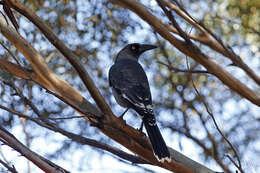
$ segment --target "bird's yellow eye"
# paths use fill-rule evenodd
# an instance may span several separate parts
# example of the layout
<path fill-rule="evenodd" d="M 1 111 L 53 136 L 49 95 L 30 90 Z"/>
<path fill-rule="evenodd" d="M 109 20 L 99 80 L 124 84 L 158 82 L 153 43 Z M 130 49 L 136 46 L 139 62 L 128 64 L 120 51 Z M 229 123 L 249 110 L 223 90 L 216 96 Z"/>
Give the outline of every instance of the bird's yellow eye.
<path fill-rule="evenodd" d="M 136 46 L 132 45 L 131 48 L 131 50 L 136 50 Z"/>

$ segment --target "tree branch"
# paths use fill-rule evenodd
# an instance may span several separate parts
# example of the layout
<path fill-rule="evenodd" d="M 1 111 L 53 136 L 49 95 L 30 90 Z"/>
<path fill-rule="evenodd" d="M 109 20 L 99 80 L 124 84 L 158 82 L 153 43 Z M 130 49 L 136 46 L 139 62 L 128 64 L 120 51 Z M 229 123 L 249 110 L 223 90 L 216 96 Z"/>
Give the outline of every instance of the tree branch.
<path fill-rule="evenodd" d="M 115 147 L 113 147 L 109 145 L 92 139 L 84 137 L 81 136 L 67 131 L 63 129 L 59 128 L 57 124 L 54 124 L 46 120 L 44 122 L 40 121 L 43 119 L 38 120 L 40 119 L 33 118 L 16 111 L 8 108 L 4 106 L 0 105 L 0 109 L 2 109 L 8 111 L 8 112 L 31 121 L 37 124 L 42 127 L 46 128 L 52 131 L 57 132 L 65 136 L 74 141 L 82 144 L 91 146 L 102 150 L 107 151 L 121 158 L 136 164 L 151 164 L 145 160 L 144 160 L 141 158 L 127 153 Z"/>
<path fill-rule="evenodd" d="M 177 68 L 169 65 L 163 62 L 159 61 L 156 62 L 165 66 L 171 71 L 177 72 L 192 73 L 208 74 L 209 74 L 209 72 L 202 70 L 186 70 Z"/>
<path fill-rule="evenodd" d="M 8 168 L 6 169 L 12 173 L 18 173 L 14 166 L 12 166 L 14 165 L 10 166 L 2 160 L 0 158 L 0 164 L 1 164 L 6 168 Z"/>
<path fill-rule="evenodd" d="M 1 42 L 0 41 L 1 46 L 7 51 L 16 62 L 17 64 L 21 66 L 20 62 L 19 61 L 9 49 Z"/>
<path fill-rule="evenodd" d="M 0 125 L 0 138 L 5 141 L 8 145 L 9 146 L 18 152 L 22 155 L 26 157 L 27 159 L 31 161 L 42 170 L 49 173 L 60 173 L 64 172 L 69 173 L 69 172 L 55 164 L 50 161 L 46 159 L 34 152 L 29 149 L 19 141 L 10 133 L 2 127 Z"/>

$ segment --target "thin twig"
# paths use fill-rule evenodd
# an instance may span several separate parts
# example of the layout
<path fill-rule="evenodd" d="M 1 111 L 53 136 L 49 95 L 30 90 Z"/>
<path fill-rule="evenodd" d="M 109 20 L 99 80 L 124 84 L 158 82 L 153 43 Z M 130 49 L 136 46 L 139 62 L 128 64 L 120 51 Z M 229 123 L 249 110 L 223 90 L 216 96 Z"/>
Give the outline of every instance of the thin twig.
<path fill-rule="evenodd" d="M 8 50 L 7 51 L 13 58 L 16 62 L 17 64 L 21 66 L 20 62 L 19 61 L 13 53 L 1 42 L 0 43 L 4 49 Z"/>
<path fill-rule="evenodd" d="M 209 111 L 209 107 L 206 102 L 201 95 L 197 89 L 193 80 L 192 78 L 191 80 L 192 84 L 195 91 L 197 95 L 201 98 L 202 102 L 204 105 L 208 114 L 210 115 L 216 128 L 219 133 L 228 144 L 230 146 L 234 153 L 236 158 L 237 158 L 239 166 L 238 165 L 238 168 L 236 163 L 235 166 L 239 169 L 241 173 L 244 173 L 244 171 L 243 171 L 240 159 L 236 150 L 229 140 L 228 140 L 222 132 L 217 124 L 217 123 L 214 116 L 210 110 Z M 189 65 L 187 57 L 186 58 L 186 64 L 188 69 L 189 69 Z"/>
<path fill-rule="evenodd" d="M 24 118 L 20 118 L 20 119 L 22 126 L 23 131 L 25 135 L 26 141 L 26 145 L 29 149 L 30 148 L 31 142 L 31 138 L 28 132 L 26 126 L 27 128 L 26 123 L 26 119 Z M 30 173 L 31 171 L 30 161 L 28 159 L 27 161 L 27 173 Z M 27 105 L 26 103 L 23 114 L 26 114 L 27 110 L 28 112 L 29 107 L 28 103 Z"/>
<path fill-rule="evenodd" d="M 239 165 L 237 165 L 237 163 L 228 155 L 224 155 L 227 157 L 228 157 L 231 162 L 240 170 L 239 167 Z M 242 171 L 240 171 L 240 172 L 241 172 Z"/>
<path fill-rule="evenodd" d="M 72 116 L 68 117 L 64 117 L 54 118 L 48 117 L 48 119 L 53 120 L 65 120 L 79 118 L 84 118 L 84 116 Z"/>
<path fill-rule="evenodd" d="M 22 90 L 20 88 L 16 87 L 14 83 L 10 81 L 8 81 L 4 80 L 6 81 L 2 81 L 16 91 L 16 93 L 20 98 L 21 96 L 21 98 L 25 104 L 30 106 L 30 107 L 36 114 L 39 118 L 46 119 L 44 116 L 42 116 L 39 110 L 27 97 L 23 95 Z"/>
<path fill-rule="evenodd" d="M 97 124 L 102 124 L 102 117 L 99 117 L 94 114 L 93 115 L 90 111 L 86 112 L 83 112 L 76 107 L 72 104 L 71 104 L 65 99 L 54 92 L 53 92 L 50 90 L 46 88 L 45 88 L 47 93 L 51 94 L 59 99 L 70 106 L 77 111 L 85 115 L 86 115 L 86 116 L 88 119 L 90 123 L 96 124 L 99 123 Z"/>
<path fill-rule="evenodd" d="M 2 160 L 0 158 L 0 164 L 1 164 L 6 168 L 8 168 L 6 169 L 12 173 L 18 173 L 14 166 L 15 165 L 10 166 Z"/>
<path fill-rule="evenodd" d="M 175 18 L 172 13 L 171 11 L 167 10 L 161 1 L 162 0 L 156 0 L 159 5 L 162 9 L 168 18 L 171 22 L 172 24 L 177 30 L 179 34 L 186 42 L 187 43 L 191 43 L 191 41 L 187 35 L 180 27 L 175 19 Z"/>
<path fill-rule="evenodd" d="M 196 73 L 209 74 L 209 72 L 208 71 L 200 70 L 186 70 L 177 68 L 169 65 L 163 62 L 159 61 L 156 62 L 160 64 L 161 64 L 167 67 L 171 70 L 175 72 L 179 72 L 192 73 Z"/>

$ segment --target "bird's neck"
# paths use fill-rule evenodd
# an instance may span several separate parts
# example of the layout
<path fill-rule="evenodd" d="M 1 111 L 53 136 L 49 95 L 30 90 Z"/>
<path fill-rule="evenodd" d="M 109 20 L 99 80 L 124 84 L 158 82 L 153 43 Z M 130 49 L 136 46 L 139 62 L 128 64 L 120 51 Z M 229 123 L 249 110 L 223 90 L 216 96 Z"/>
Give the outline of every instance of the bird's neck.
<path fill-rule="evenodd" d="M 116 57 L 116 59 L 115 63 L 123 60 L 130 61 L 138 62 L 138 58 L 134 57 L 131 55 L 126 55 L 120 56 L 120 55 Z"/>

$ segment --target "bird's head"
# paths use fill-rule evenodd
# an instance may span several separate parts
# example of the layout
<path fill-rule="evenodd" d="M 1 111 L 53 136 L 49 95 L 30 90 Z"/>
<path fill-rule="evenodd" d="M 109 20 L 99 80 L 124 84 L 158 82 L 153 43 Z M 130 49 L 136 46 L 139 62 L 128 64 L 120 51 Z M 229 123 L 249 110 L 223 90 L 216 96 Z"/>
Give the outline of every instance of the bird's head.
<path fill-rule="evenodd" d="M 133 59 L 138 60 L 139 56 L 144 52 L 148 50 L 154 49 L 158 47 L 156 46 L 147 44 L 131 43 L 133 44 L 129 44 L 122 49 L 118 54 L 116 58 L 116 60 L 121 59 L 127 58 L 128 59 Z"/>

